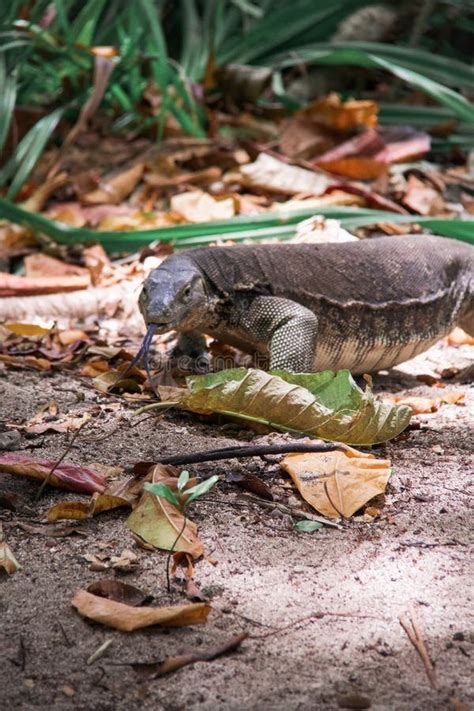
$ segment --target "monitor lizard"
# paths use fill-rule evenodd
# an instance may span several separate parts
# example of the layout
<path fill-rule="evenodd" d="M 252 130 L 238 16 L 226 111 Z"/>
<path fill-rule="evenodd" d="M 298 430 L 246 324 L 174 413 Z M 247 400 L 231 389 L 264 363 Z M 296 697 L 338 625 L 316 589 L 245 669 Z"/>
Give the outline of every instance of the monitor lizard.
<path fill-rule="evenodd" d="M 158 333 L 175 330 L 181 333 L 177 348 L 184 347 L 190 335 L 207 334 L 246 351 L 268 354 L 271 367 L 297 372 L 349 369 L 356 374 L 384 369 L 409 359 L 428 348 L 457 325 L 474 335 L 474 247 L 455 240 L 425 234 L 377 238 L 339 244 L 266 244 L 198 248 L 173 254 L 147 276 L 139 300 L 140 308 L 147 324 L 153 324 Z"/>

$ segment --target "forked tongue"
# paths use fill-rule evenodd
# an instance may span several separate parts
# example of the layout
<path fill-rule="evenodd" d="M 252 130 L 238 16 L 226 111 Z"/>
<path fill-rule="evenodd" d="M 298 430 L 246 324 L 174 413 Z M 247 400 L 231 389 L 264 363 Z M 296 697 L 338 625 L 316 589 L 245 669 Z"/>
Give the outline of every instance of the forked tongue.
<path fill-rule="evenodd" d="M 128 374 L 132 367 L 143 361 L 144 366 L 148 377 L 149 383 L 153 393 L 158 400 L 160 397 L 154 386 L 150 370 L 149 361 L 149 351 L 152 339 L 156 330 L 157 324 L 149 323 L 148 327 L 139 350 L 124 372 L 120 374 L 120 381 Z"/>

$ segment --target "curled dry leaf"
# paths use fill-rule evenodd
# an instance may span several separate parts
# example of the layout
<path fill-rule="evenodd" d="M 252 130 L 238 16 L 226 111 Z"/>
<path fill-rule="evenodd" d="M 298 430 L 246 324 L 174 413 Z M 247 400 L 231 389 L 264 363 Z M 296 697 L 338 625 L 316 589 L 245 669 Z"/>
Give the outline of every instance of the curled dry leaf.
<path fill-rule="evenodd" d="M 344 451 L 324 452 L 286 455 L 280 466 L 289 473 L 299 491 L 305 500 L 318 511 L 328 517 L 336 518 L 340 516 L 349 517 L 371 499 L 384 491 L 391 473 L 390 460 L 380 460 L 369 454 L 362 453 L 349 447 Z"/>
<path fill-rule="evenodd" d="M 398 405 L 405 405 L 409 407 L 413 410 L 413 414 L 427 414 L 435 412 L 444 404 L 460 405 L 464 405 L 465 396 L 462 391 L 451 390 L 438 397 L 406 396 L 395 396 L 391 398 L 391 401 Z"/>
<path fill-rule="evenodd" d="M 230 472 L 225 477 L 226 482 L 234 484 L 240 488 L 248 491 L 266 500 L 272 501 L 274 498 L 270 488 L 267 483 L 260 478 L 250 473 L 245 474 Z"/>
<path fill-rule="evenodd" d="M 59 502 L 51 507 L 48 512 L 47 517 L 49 522 L 65 519 L 83 520 L 94 516 L 100 513 L 114 509 L 126 507 L 130 508 L 135 504 L 142 489 L 142 482 L 137 482 L 136 478 L 130 478 L 122 482 L 113 482 L 101 493 L 95 492 L 88 502 L 78 501 L 67 501 Z M 100 465 L 96 465 L 98 470 Z"/>
<path fill-rule="evenodd" d="M 73 501 L 66 501 L 60 502 L 52 506 L 49 510 L 47 516 L 49 522 L 66 519 L 81 520 L 90 518 L 100 513 L 121 507 L 130 507 L 129 502 L 119 497 L 105 495 L 96 492 L 92 496 L 89 502 Z"/>
<path fill-rule="evenodd" d="M 211 607 L 204 603 L 194 603 L 183 605 L 156 607 L 135 607 L 94 595 L 84 590 L 79 590 L 72 600 L 72 606 L 83 616 L 109 627 L 128 632 L 150 626 L 155 625 L 170 627 L 186 626 L 203 623 L 207 620 Z"/>
<path fill-rule="evenodd" d="M 309 119 L 315 123 L 325 126 L 329 129 L 344 133 L 351 129 L 361 126 L 371 127 L 375 127 L 379 121 L 377 116 L 379 108 L 376 102 L 368 100 L 358 100 L 350 99 L 343 102 L 337 93 L 332 93 L 318 100 L 296 113 L 294 116 Z"/>
<path fill-rule="evenodd" d="M 16 453 L 0 454 L 0 472 L 4 472 L 17 475 L 24 476 L 42 481 L 50 474 L 51 470 L 55 467 L 53 474 L 48 478 L 51 486 L 81 493 L 88 493 L 103 492 L 106 488 L 106 478 L 89 468 L 62 462 L 55 468 L 56 462 L 52 460 L 42 460 L 33 458 L 26 455 Z"/>
<path fill-rule="evenodd" d="M 147 604 L 153 600 L 152 596 L 133 586 L 114 579 L 103 579 L 93 583 L 87 587 L 87 591 L 93 595 L 111 600 L 135 607 Z"/>
<path fill-rule="evenodd" d="M 124 549 L 119 556 L 111 556 L 110 561 L 111 567 L 118 571 L 122 573 L 130 573 L 135 571 L 139 564 L 139 559 L 137 555 L 132 551 L 128 549 Z"/>
<path fill-rule="evenodd" d="M 390 164 L 425 154 L 430 150 L 431 144 L 429 135 L 422 132 L 418 132 L 410 127 L 389 127 L 369 128 L 365 131 L 321 155 L 314 161 L 315 165 L 335 173 L 356 179 L 374 179 L 386 173 Z"/>
<path fill-rule="evenodd" d="M 268 191 L 294 195 L 301 193 L 312 195 L 322 195 L 332 181 L 321 171 L 313 171 L 290 165 L 262 152 L 255 162 L 250 164 L 241 166 L 240 171 L 246 184 Z"/>
<path fill-rule="evenodd" d="M 140 162 L 109 179 L 101 181 L 101 187 L 80 197 L 82 202 L 89 205 L 104 204 L 118 204 L 128 196 L 134 189 L 138 183 L 143 173 L 144 167 L 144 163 Z"/>
<path fill-rule="evenodd" d="M 409 175 L 406 193 L 402 201 L 404 205 L 414 212 L 424 216 L 432 215 L 436 215 L 443 211 L 444 206 L 444 202 L 440 193 L 430 184 L 421 180 L 414 175 Z"/>

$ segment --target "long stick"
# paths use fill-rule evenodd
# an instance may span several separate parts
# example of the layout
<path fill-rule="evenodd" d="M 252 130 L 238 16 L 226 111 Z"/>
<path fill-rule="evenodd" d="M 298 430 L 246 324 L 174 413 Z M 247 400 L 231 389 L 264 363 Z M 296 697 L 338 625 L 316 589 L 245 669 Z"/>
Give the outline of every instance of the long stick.
<path fill-rule="evenodd" d="M 242 458 L 267 455 L 272 454 L 281 454 L 303 452 L 327 452 L 346 449 L 345 445 L 337 443 L 330 443 L 320 442 L 311 444 L 307 443 L 296 442 L 277 445 L 261 445 L 237 446 L 189 454 L 182 454 L 159 458 L 160 464 L 183 465 L 192 464 L 210 461 L 215 461 L 234 458 Z"/>

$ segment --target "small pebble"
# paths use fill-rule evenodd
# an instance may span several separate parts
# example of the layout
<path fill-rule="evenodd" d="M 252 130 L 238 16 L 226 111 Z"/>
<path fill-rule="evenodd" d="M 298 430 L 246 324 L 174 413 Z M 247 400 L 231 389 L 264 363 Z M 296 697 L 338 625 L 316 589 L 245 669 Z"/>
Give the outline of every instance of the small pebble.
<path fill-rule="evenodd" d="M 16 430 L 13 430 L 1 433 L 0 434 L 0 450 L 4 450 L 9 451 L 14 450 L 19 448 L 21 440 L 21 434 Z"/>

